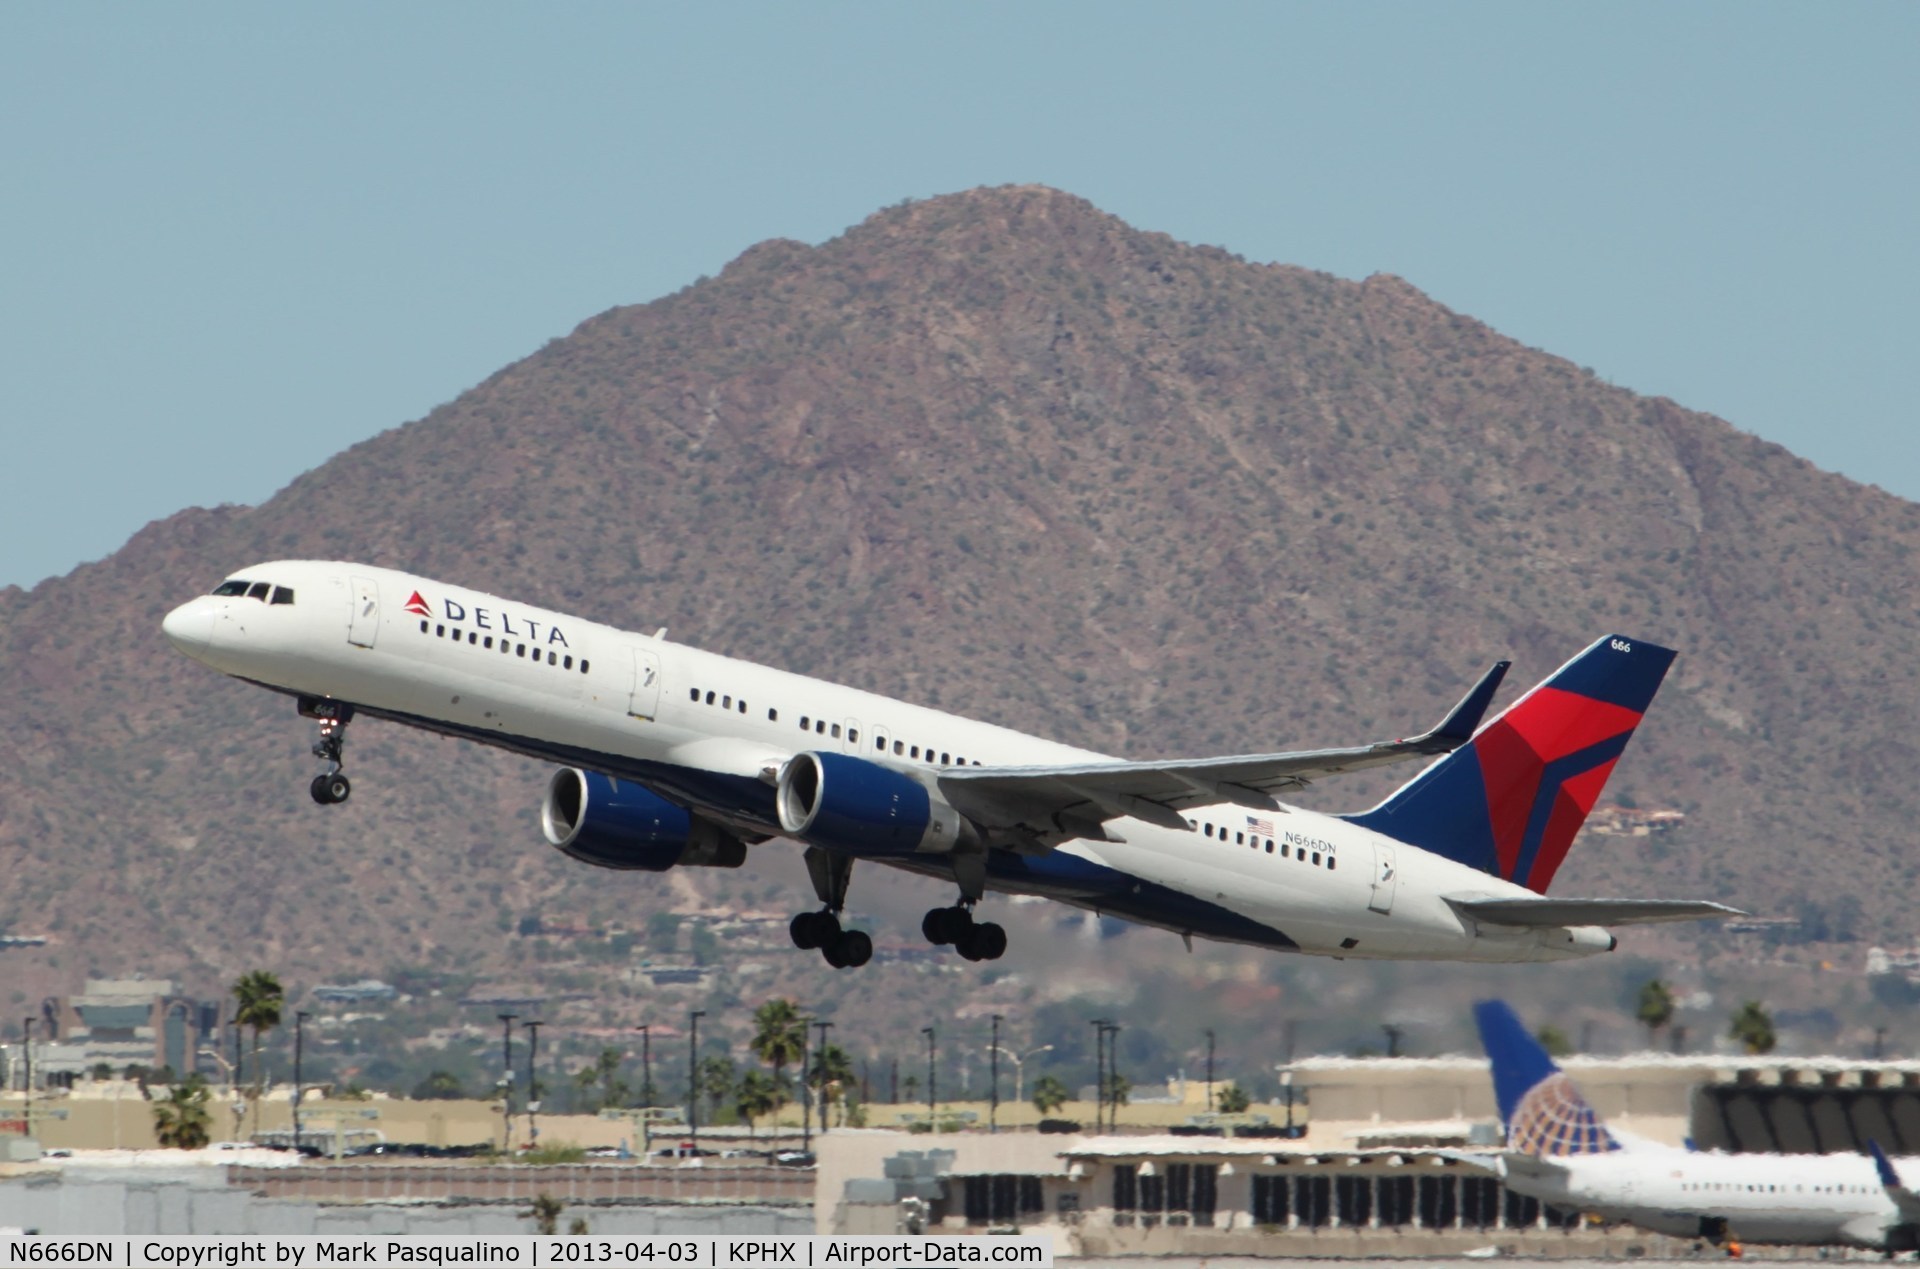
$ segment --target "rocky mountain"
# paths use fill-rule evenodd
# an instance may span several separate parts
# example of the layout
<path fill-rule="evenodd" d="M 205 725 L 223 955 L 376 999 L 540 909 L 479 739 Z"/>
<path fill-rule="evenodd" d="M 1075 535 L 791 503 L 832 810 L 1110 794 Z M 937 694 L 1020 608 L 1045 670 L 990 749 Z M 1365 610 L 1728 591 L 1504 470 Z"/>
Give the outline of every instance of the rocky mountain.
<path fill-rule="evenodd" d="M 1428 725 L 1491 659 L 1512 656 L 1520 685 L 1612 630 L 1677 646 L 1682 655 L 1609 790 L 1618 802 L 1684 811 L 1684 829 L 1650 837 L 1588 835 L 1555 892 L 1715 897 L 1895 944 L 1913 939 L 1911 829 L 1920 812 L 1910 720 L 1920 711 L 1920 507 L 1830 474 L 1716 419 L 1610 385 L 1566 360 L 1519 344 L 1386 275 L 1355 282 L 1139 231 L 1063 192 L 1021 186 L 893 206 L 822 246 L 767 241 L 676 295 L 600 314 L 421 419 L 349 448 L 260 506 L 189 510 L 148 527 L 110 558 L 0 601 L 0 928 L 54 937 L 48 949 L 0 954 L 16 1000 L 74 987 L 77 973 L 153 971 L 211 985 L 263 964 L 307 983 L 417 966 L 498 979 L 537 971 L 510 932 L 528 911 L 634 928 L 666 906 L 804 907 L 792 859 L 731 874 L 610 875 L 573 865 L 540 844 L 532 814 L 546 773 L 534 764 L 365 721 L 352 731 L 353 802 L 323 811 L 307 799 L 309 727 L 284 700 L 219 678 L 171 653 L 157 627 L 165 610 L 249 561 L 286 557 L 354 558 L 413 570 L 698 644 L 1135 757 L 1352 743 Z M 893 896 L 903 925 L 943 893 L 926 882 L 876 882 L 863 870 L 855 888 Z M 1359 778 L 1315 791 L 1321 807 L 1364 806 L 1385 781 Z"/>

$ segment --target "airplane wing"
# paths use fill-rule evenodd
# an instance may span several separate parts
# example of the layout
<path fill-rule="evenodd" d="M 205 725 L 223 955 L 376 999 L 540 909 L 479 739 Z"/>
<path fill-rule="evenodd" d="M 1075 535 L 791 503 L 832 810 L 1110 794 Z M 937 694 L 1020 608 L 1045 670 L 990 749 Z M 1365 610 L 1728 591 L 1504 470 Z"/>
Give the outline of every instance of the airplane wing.
<path fill-rule="evenodd" d="M 1607 926 L 1721 918 L 1749 915 L 1743 911 L 1717 902 L 1691 900 L 1584 898 L 1450 898 L 1446 899 L 1456 910 L 1476 920 L 1519 927 Z"/>
<path fill-rule="evenodd" d="M 1510 664 L 1501 660 L 1490 669 L 1437 727 L 1412 738 L 1349 748 L 1152 762 L 958 768 L 938 774 L 940 790 L 955 807 L 986 823 L 1004 825 L 1072 821 L 1095 824 L 1127 815 L 1176 830 L 1188 827 L 1179 812 L 1186 807 L 1226 802 L 1269 812 L 1279 808 L 1274 792 L 1303 786 L 1315 779 L 1450 752 L 1471 740 Z"/>

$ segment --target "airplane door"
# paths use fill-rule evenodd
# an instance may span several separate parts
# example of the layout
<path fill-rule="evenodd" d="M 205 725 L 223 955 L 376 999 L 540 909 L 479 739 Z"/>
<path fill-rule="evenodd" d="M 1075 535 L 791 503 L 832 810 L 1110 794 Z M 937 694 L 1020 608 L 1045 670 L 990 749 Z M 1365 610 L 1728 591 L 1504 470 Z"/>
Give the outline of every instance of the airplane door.
<path fill-rule="evenodd" d="M 1391 912 L 1397 881 L 1397 872 L 1394 846 L 1377 842 L 1374 845 L 1375 864 L 1369 908 L 1373 911 L 1386 914 Z"/>
<path fill-rule="evenodd" d="M 657 717 L 661 674 L 658 656 L 652 651 L 636 647 L 632 649 L 633 665 L 633 676 L 630 694 L 629 712 L 631 716 L 650 721 Z"/>
<path fill-rule="evenodd" d="M 372 648 L 375 644 L 380 615 L 378 585 L 375 579 L 355 576 L 352 580 L 353 592 L 353 604 L 350 622 L 349 642 L 357 646 Z"/>

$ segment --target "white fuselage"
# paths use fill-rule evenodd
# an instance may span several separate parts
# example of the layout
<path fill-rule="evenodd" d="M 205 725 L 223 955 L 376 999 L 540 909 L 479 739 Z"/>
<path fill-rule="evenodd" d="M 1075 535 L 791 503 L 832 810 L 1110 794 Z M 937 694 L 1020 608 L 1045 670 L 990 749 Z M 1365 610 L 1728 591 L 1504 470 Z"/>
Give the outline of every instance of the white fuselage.
<path fill-rule="evenodd" d="M 1899 1224 L 1898 1209 L 1881 1184 L 1872 1159 L 1858 1155 L 1729 1154 L 1643 1147 L 1600 1154 L 1547 1159 L 1511 1154 L 1505 1156 L 1507 1187 L 1556 1206 L 1593 1212 L 1658 1232 L 1689 1238 L 1703 1234 L 1702 1222 L 1725 1222 L 1726 1233 L 1744 1241 L 1779 1244 L 1885 1246 L 1888 1232 Z"/>
<path fill-rule="evenodd" d="M 181 650 L 216 670 L 291 694 L 348 703 L 365 713 L 645 784 L 707 819 L 754 839 L 779 835 L 772 779 L 797 752 L 835 750 L 901 769 L 1050 764 L 1113 760 L 1019 732 L 395 571 L 349 563 L 283 560 L 238 574 L 291 592 L 291 600 L 205 595 L 168 615 L 166 633 Z M 1121 818 L 1106 825 L 1113 841 L 1068 840 L 1040 857 L 990 851 L 988 889 L 1036 894 L 1198 936 L 1342 957 L 1517 961 L 1559 960 L 1609 949 L 1611 937 L 1595 927 L 1525 929 L 1477 924 L 1446 903 L 1446 897 L 1534 897 L 1529 890 L 1333 817 L 1291 807 L 1264 814 L 1226 804 L 1184 811 L 1190 832 Z M 950 875 L 938 860 L 885 861 L 933 875 Z"/>

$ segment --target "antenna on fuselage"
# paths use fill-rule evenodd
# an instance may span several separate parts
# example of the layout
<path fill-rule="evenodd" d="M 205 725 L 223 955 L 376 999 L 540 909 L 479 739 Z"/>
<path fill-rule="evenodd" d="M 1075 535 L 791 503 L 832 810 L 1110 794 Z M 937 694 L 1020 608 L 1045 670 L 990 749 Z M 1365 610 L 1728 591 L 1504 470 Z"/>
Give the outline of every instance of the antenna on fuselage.
<path fill-rule="evenodd" d="M 664 626 L 657 629 L 653 637 L 658 641 L 665 641 L 668 633 L 668 627 Z"/>

